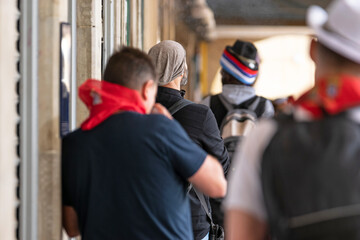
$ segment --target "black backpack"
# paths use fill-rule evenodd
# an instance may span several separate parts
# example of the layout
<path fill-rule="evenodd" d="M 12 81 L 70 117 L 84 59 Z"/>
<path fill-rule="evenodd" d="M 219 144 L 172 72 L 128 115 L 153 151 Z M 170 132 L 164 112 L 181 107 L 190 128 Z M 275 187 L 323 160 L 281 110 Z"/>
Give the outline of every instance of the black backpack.
<path fill-rule="evenodd" d="M 248 135 L 254 127 L 257 119 L 262 115 L 265 109 L 266 99 L 262 97 L 255 96 L 244 102 L 238 105 L 233 105 L 228 103 L 222 96 L 223 95 L 218 94 L 211 97 L 210 100 L 210 107 L 214 114 L 218 124 L 222 138 L 223 138 L 225 147 L 226 147 L 229 154 L 230 159 L 232 159 L 234 153 L 238 142 Z"/>
<path fill-rule="evenodd" d="M 291 117 L 279 116 L 277 120 L 279 127 L 263 153 L 261 164 L 261 180 L 265 205 L 266 207 L 271 234 L 277 240 L 295 239 L 300 240 L 335 240 L 339 239 L 354 240 L 360 239 L 360 180 L 359 176 L 360 166 L 360 126 L 358 122 L 349 118 L 347 113 L 342 113 L 334 116 L 328 116 L 320 120 L 308 122 L 297 122 Z"/>
<path fill-rule="evenodd" d="M 231 160 L 236 149 L 237 144 L 252 130 L 255 125 L 256 120 L 263 114 L 267 100 L 263 97 L 255 96 L 244 102 L 236 106 L 230 104 L 219 94 L 210 97 L 210 107 L 214 114 L 218 124 L 222 138 L 224 139 L 224 144 L 229 154 L 230 160 Z M 212 210 L 213 221 L 223 227 L 224 225 L 224 214 L 221 208 L 222 198 L 218 198 L 216 199 L 210 198 L 210 203 Z"/>

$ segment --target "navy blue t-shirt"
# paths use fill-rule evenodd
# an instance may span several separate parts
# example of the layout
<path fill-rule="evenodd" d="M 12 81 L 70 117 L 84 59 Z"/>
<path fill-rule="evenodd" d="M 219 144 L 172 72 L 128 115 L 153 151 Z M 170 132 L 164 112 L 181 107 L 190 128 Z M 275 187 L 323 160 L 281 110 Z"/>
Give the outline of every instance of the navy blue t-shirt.
<path fill-rule="evenodd" d="M 160 115 L 143 115 L 131 112 L 124 112 L 112 116 L 93 129 L 88 131 L 77 130 L 63 138 L 62 149 L 62 169 L 63 205 L 72 207 L 77 211 L 82 239 L 132 239 L 192 239 L 191 219 L 188 199 L 186 193 L 187 181 L 201 166 L 206 156 L 205 152 L 190 140 L 188 136 L 177 122 Z"/>

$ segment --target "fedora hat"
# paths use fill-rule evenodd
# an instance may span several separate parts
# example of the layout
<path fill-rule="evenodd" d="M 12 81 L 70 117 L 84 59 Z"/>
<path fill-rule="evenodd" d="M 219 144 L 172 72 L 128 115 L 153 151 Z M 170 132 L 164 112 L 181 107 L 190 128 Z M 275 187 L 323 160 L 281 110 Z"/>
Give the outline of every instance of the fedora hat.
<path fill-rule="evenodd" d="M 220 59 L 220 64 L 224 70 L 235 78 L 239 81 L 246 85 L 252 85 L 255 81 L 258 74 L 259 64 L 259 59 L 256 47 L 250 42 L 238 40 L 231 46 L 226 46 Z"/>
<path fill-rule="evenodd" d="M 337 53 L 359 64 L 360 64 L 360 0 L 334 0 L 329 6 L 326 11 L 322 8 L 318 6 L 310 6 L 307 13 L 307 24 L 314 29 L 316 35 L 319 41 L 327 47 Z"/>

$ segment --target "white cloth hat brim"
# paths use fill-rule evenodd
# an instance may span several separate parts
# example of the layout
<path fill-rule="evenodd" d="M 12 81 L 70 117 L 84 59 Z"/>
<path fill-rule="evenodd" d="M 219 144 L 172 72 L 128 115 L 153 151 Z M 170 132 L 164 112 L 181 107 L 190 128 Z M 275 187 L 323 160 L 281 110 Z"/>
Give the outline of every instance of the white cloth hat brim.
<path fill-rule="evenodd" d="M 360 46 L 352 41 L 334 32 L 327 31 L 324 27 L 327 20 L 327 14 L 325 10 L 318 6 L 312 6 L 308 8 L 307 17 L 307 24 L 314 30 L 316 35 L 320 42 L 330 49 L 344 57 L 349 59 L 355 62 L 360 64 Z"/>

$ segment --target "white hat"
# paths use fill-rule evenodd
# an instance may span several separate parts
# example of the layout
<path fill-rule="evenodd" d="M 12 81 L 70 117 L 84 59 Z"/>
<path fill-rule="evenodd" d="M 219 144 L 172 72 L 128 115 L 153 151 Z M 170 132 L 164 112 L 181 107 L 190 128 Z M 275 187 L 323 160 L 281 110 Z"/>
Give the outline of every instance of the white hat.
<path fill-rule="evenodd" d="M 360 64 L 360 0 L 334 0 L 327 9 L 327 12 L 319 6 L 312 6 L 308 9 L 307 16 L 307 24 L 314 29 L 317 36 L 320 42 L 330 49 L 343 56 L 355 62 Z"/>

